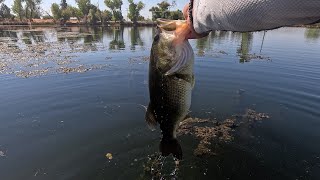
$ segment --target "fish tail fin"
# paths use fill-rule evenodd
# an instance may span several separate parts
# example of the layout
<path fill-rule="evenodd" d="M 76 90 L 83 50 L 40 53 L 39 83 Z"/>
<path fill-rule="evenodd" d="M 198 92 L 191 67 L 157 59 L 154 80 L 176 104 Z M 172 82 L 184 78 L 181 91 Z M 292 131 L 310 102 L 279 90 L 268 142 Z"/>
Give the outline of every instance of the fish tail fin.
<path fill-rule="evenodd" d="M 155 130 L 156 125 L 157 127 L 157 122 L 155 116 L 151 107 L 150 104 L 149 104 L 147 108 L 147 110 L 145 116 L 145 120 L 149 128 L 149 129 L 154 130 Z"/>
<path fill-rule="evenodd" d="M 160 152 L 161 152 L 163 156 L 167 156 L 171 154 L 173 154 L 174 157 L 180 160 L 182 159 L 182 149 L 178 140 L 174 138 L 175 139 L 168 139 L 170 140 L 164 139 L 162 139 L 160 143 Z"/>

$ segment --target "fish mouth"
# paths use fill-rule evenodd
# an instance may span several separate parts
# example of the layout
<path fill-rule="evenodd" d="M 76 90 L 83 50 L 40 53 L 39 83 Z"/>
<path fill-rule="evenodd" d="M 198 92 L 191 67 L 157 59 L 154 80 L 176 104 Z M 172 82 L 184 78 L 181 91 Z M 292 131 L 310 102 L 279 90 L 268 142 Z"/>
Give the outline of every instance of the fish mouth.
<path fill-rule="evenodd" d="M 158 18 L 157 21 L 158 33 L 171 34 L 172 40 L 172 47 L 174 47 L 176 52 L 176 55 L 175 60 L 172 65 L 171 69 L 166 72 L 165 75 L 171 75 L 175 73 L 180 71 L 183 67 L 185 67 L 193 55 L 193 51 L 191 47 L 187 41 L 187 36 L 191 31 L 186 20 L 172 20 L 160 18 Z"/>
<path fill-rule="evenodd" d="M 191 30 L 186 20 L 172 20 L 160 18 L 158 18 L 157 21 L 157 26 L 158 32 L 159 34 L 163 32 L 165 33 L 174 35 L 173 44 L 173 46 L 175 46 L 182 43 L 187 40 L 187 36 L 191 33 Z"/>
<path fill-rule="evenodd" d="M 161 18 L 159 18 L 155 21 L 157 22 L 157 26 L 161 29 L 167 31 L 175 31 L 184 24 L 187 24 L 187 21 L 185 20 L 173 20 Z"/>

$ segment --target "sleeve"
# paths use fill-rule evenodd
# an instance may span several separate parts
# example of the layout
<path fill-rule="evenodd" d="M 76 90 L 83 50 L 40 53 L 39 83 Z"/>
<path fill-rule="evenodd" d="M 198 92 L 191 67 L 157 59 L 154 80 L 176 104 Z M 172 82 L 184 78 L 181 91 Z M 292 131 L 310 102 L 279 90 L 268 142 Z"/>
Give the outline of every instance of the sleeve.
<path fill-rule="evenodd" d="M 193 25 L 196 32 L 201 33 L 213 30 L 223 30 L 244 32 L 245 31 L 254 31 L 274 29 L 279 27 L 302 24 L 311 24 L 320 21 L 320 0 L 193 0 Z"/>

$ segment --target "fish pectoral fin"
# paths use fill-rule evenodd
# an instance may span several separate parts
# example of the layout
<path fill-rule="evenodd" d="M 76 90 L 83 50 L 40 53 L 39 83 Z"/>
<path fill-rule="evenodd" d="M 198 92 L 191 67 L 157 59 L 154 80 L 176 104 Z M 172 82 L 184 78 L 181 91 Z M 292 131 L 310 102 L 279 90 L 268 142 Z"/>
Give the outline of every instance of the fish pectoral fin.
<path fill-rule="evenodd" d="M 157 123 L 155 116 L 153 112 L 153 110 L 150 105 L 150 103 L 147 108 L 147 110 L 145 116 L 145 120 L 150 130 L 151 129 L 153 132 L 156 129 Z"/>
<path fill-rule="evenodd" d="M 179 79 L 181 79 L 191 84 L 191 85 L 193 89 L 194 83 L 194 75 L 186 74 L 174 74 L 175 77 Z"/>

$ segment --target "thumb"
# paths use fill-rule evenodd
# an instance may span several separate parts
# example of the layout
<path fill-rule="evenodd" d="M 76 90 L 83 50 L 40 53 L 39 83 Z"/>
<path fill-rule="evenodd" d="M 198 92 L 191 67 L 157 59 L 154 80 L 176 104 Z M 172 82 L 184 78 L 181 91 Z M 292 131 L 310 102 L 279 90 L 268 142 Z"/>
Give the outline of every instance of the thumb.
<path fill-rule="evenodd" d="M 188 18 L 189 4 L 186 4 L 183 9 L 183 15 L 186 21 Z"/>

